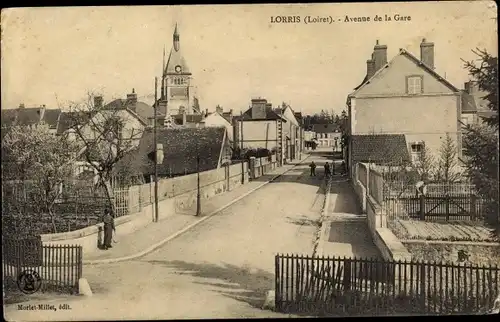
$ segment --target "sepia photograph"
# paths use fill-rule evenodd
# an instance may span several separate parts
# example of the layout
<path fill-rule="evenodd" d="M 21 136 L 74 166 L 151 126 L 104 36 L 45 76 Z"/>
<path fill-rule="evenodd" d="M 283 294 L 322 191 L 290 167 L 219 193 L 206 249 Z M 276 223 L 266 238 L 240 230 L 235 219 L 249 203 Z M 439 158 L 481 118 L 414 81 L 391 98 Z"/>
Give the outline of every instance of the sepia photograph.
<path fill-rule="evenodd" d="M 500 313 L 500 251 L 497 3 L 490 1 L 414 1 L 408 2 L 138 6 L 29 7 L 5 8 L 1 10 L 1 139 L 3 312 L 6 321 L 74 321 L 266 318 L 491 315 Z"/>

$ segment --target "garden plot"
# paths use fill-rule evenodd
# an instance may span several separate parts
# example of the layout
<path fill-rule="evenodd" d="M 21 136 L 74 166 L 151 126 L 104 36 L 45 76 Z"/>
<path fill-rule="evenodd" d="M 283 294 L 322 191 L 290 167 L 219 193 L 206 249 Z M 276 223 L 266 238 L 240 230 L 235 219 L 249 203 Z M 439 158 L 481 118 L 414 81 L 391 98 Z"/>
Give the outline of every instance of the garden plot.
<path fill-rule="evenodd" d="M 467 222 L 451 222 L 445 223 L 420 221 L 416 220 L 396 220 L 389 225 L 391 229 L 399 239 L 424 240 L 460 241 L 487 242 L 499 241 L 492 238 L 490 229 L 479 224 Z"/>

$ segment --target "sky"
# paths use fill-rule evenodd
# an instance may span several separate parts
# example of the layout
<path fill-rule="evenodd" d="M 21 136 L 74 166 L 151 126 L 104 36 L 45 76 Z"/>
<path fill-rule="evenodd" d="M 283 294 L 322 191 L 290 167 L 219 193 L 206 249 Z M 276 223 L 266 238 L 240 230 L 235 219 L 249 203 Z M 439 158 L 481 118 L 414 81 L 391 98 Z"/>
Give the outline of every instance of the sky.
<path fill-rule="evenodd" d="M 45 105 L 49 108 L 66 107 L 70 101 L 81 101 L 89 90 L 101 93 L 106 101 L 116 98 L 124 98 L 134 88 L 140 100 L 150 103 L 154 95 L 154 78 L 161 75 L 163 50 L 170 51 L 174 26 L 178 23 L 181 49 L 190 69 L 201 108 L 213 111 L 218 104 L 226 110 L 246 110 L 255 96 L 265 98 L 275 106 L 287 101 L 295 111 L 311 114 L 322 109 L 339 113 L 345 108 L 346 97 L 365 77 L 366 65 L 377 39 L 388 47 L 388 61 L 398 53 L 399 48 L 404 48 L 420 57 L 419 45 L 423 38 L 435 43 L 435 70 L 460 89 L 468 78 L 461 59 L 477 59 L 471 50 L 480 47 L 497 56 L 497 37 L 496 4 L 491 1 L 450 2 L 372 3 L 265 5 L 149 6 L 16 8 L 2 10 L 1 77 L 2 109 L 18 107 L 21 102 L 27 107 Z M 301 23 L 271 23 L 275 16 L 301 16 Z M 307 16 L 332 18 L 333 23 L 305 23 Z M 411 21 L 385 21 L 385 15 L 393 18 L 397 14 L 411 17 Z M 345 22 L 346 17 L 371 17 L 371 22 Z M 383 17 L 383 21 L 372 21 L 376 14 Z"/>

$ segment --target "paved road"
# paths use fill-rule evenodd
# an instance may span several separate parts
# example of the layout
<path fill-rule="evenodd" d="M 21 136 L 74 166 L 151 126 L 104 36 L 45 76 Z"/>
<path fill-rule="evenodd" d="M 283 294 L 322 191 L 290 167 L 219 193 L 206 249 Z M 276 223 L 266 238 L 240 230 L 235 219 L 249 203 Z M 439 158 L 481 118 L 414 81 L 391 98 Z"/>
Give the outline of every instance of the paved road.
<path fill-rule="evenodd" d="M 323 156 L 313 156 L 307 162 L 313 159 L 318 163 L 318 177 L 310 177 L 307 163 L 299 166 L 268 185 L 229 207 L 220 214 L 209 219 L 149 255 L 134 261 L 96 266 L 84 267 L 84 276 L 89 280 L 95 295 L 90 298 L 60 302 L 70 304 L 72 310 L 52 312 L 29 312 L 8 308 L 8 319 L 49 319 L 72 320 L 212 318 L 247 317 L 279 317 L 284 315 L 261 310 L 266 291 L 274 288 L 274 254 L 279 253 L 296 253 L 311 254 L 316 226 L 324 199 L 324 182 L 322 174 Z"/>

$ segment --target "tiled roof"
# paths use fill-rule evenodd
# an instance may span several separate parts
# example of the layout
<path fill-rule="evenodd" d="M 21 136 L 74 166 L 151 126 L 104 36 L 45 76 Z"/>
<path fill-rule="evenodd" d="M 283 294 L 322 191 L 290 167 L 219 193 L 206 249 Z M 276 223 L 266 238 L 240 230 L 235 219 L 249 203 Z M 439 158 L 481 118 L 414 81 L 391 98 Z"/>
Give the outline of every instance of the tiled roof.
<path fill-rule="evenodd" d="M 124 99 L 115 99 L 104 106 L 104 109 L 120 110 L 120 109 L 124 110 L 126 109 L 134 115 L 138 116 L 143 123 L 148 124 L 148 120 L 154 116 L 154 111 L 153 107 L 145 103 L 138 101 L 136 102 L 135 111 L 133 108 L 130 100 Z M 163 113 L 158 113 L 161 114 Z"/>
<path fill-rule="evenodd" d="M 58 124 L 59 117 L 61 114 L 61 110 L 59 109 L 46 109 L 44 113 L 43 120 L 50 128 L 55 129 L 57 128 Z"/>
<path fill-rule="evenodd" d="M 409 154 L 405 136 L 402 134 L 381 134 L 379 135 L 355 135 L 351 136 L 352 148 L 352 162 L 359 162 L 390 163 L 392 162 L 410 161 L 410 156 Z"/>
<path fill-rule="evenodd" d="M 205 171 L 217 168 L 221 151 L 224 141 L 226 128 L 209 127 L 203 128 L 158 129 L 158 144 L 163 144 L 164 152 L 163 164 L 158 165 L 158 175 L 162 176 L 187 174 L 196 172 L 197 166 L 197 155 L 200 154 L 200 171 Z M 122 167 L 131 167 L 136 171 L 145 175 L 150 175 L 154 174 L 154 163 L 150 157 L 154 152 L 153 142 L 154 140 L 152 130 L 148 129 L 144 134 L 137 148 L 126 155 L 116 166 L 116 172 Z"/>
<path fill-rule="evenodd" d="M 464 91 L 463 90 L 461 94 L 462 108 L 462 113 L 470 113 L 477 112 L 477 109 L 474 97 L 466 92 Z"/>
<path fill-rule="evenodd" d="M 55 129 L 57 127 L 59 115 L 61 114 L 61 109 L 48 109 L 44 107 L 36 107 L 34 108 L 24 108 L 8 109 L 2 110 L 1 119 L 2 119 L 1 123 L 3 127 L 11 126 L 15 124 L 24 126 L 37 124 L 41 121 L 43 121 L 51 127 Z"/>
<path fill-rule="evenodd" d="M 17 109 L 2 109 L 1 112 L 1 124 L 2 128 L 11 126 L 15 123 L 17 116 Z"/>
<path fill-rule="evenodd" d="M 39 123 L 41 119 L 42 107 L 37 107 L 35 108 L 19 108 L 18 110 L 16 123 L 19 125 L 23 125 L 25 126 L 37 124 Z"/>
<path fill-rule="evenodd" d="M 228 121 L 230 123 L 231 123 L 233 116 L 232 112 L 223 112 L 222 115 L 222 117 Z"/>
<path fill-rule="evenodd" d="M 294 112 L 294 115 L 297 120 L 301 126 L 302 124 L 303 126 L 303 117 L 301 112 Z"/>
<path fill-rule="evenodd" d="M 318 133 L 329 133 L 340 132 L 340 127 L 336 124 L 312 124 L 312 131 Z"/>
<path fill-rule="evenodd" d="M 238 119 L 239 120 L 279 120 L 280 118 L 284 121 L 282 122 L 287 122 L 285 118 L 281 116 L 277 113 L 271 109 L 268 109 L 266 112 L 266 118 L 262 119 L 253 119 L 252 116 L 252 108 L 250 108 L 242 114 Z"/>
<path fill-rule="evenodd" d="M 62 134 L 66 131 L 68 130 L 75 125 L 74 121 L 77 117 L 80 118 L 78 114 L 82 115 L 82 121 L 88 121 L 90 118 L 90 113 L 88 112 L 62 112 L 59 118 L 59 121 L 57 129 L 57 134 Z"/>

